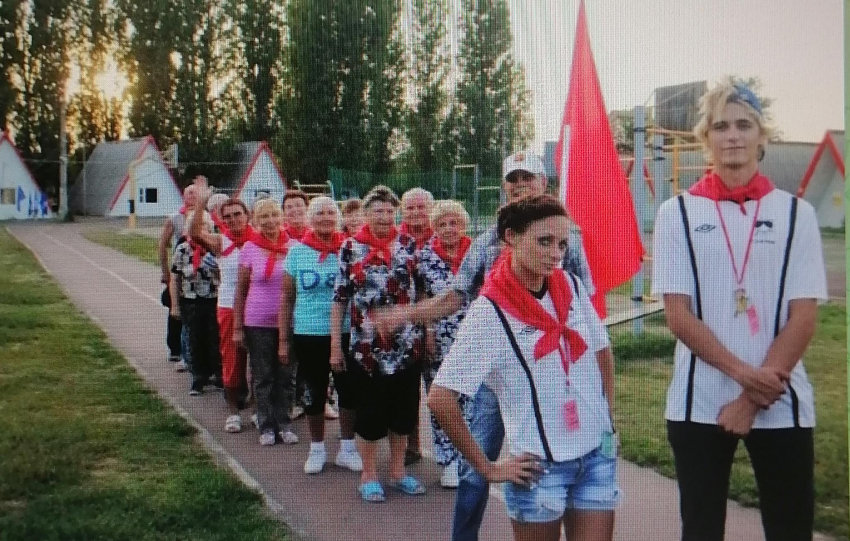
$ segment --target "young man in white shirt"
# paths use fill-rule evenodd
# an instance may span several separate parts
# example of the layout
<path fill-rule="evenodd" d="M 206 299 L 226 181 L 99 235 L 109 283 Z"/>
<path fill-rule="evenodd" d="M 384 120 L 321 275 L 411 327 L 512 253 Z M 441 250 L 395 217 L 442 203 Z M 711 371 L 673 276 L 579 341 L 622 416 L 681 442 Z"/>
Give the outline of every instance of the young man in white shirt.
<path fill-rule="evenodd" d="M 734 452 L 742 438 L 750 456 L 758 486 L 766 540 L 811 540 L 813 517 L 813 430 L 815 418 L 812 390 L 801 359 L 815 331 L 818 301 L 828 299 L 821 241 L 814 210 L 810 204 L 776 188 L 757 169 L 769 135 L 758 98 L 745 86 L 730 81 L 718 85 L 703 97 L 700 121 L 695 130 L 713 167 L 689 192 L 663 203 L 655 225 L 653 293 L 663 295 L 668 325 L 677 338 L 674 375 L 667 396 L 668 438 L 673 449 L 680 493 L 683 541 L 723 539 L 729 479 Z"/>

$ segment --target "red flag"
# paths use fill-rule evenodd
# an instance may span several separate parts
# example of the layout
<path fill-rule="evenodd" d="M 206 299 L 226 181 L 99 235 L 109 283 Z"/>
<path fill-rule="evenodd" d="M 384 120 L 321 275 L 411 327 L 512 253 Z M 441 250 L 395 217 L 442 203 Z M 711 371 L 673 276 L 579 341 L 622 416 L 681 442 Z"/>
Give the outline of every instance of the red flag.
<path fill-rule="evenodd" d="M 569 144 L 566 204 L 572 217 L 582 230 L 584 246 L 596 291 L 592 300 L 601 318 L 606 316 L 605 293 L 628 280 L 639 271 L 642 257 L 644 253 L 628 182 L 620 163 L 611 131 L 591 49 L 584 4 L 582 0 L 579 10 L 568 94 L 559 139 L 554 156 L 559 178 L 563 179 L 562 166 L 564 127 L 569 126 Z"/>

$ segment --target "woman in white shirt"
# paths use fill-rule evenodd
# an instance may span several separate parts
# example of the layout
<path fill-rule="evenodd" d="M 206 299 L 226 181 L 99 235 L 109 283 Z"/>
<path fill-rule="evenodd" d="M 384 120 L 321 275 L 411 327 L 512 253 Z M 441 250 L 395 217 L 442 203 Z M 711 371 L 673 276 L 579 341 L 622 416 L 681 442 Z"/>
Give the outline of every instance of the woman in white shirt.
<path fill-rule="evenodd" d="M 603 374 L 614 374 L 610 366 L 600 367 L 595 354 L 610 346 L 606 332 L 579 280 L 558 268 L 568 244 L 569 225 L 566 210 L 556 198 L 546 195 L 525 198 L 501 208 L 498 215 L 498 236 L 509 247 L 488 276 L 480 297 L 471 305 L 454 344 L 435 379 L 429 398 L 429 407 L 464 457 L 491 483 L 505 482 L 505 497 L 516 540 L 558 540 L 564 523 L 570 541 L 610 540 L 613 535 L 614 510 L 620 498 L 616 480 L 616 440 L 610 415 L 612 381 L 603 381 Z M 491 463 L 472 437 L 457 402 L 458 393 L 473 394 L 483 382 L 495 392 L 504 418 L 510 453 L 507 458 Z"/>

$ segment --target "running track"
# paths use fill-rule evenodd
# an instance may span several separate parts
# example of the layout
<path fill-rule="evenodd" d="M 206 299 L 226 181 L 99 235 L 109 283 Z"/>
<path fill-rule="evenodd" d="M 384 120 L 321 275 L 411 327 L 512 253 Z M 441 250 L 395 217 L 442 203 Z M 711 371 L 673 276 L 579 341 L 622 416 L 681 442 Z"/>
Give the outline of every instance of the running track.
<path fill-rule="evenodd" d="M 379 505 L 362 503 L 357 495 L 358 475 L 329 465 L 321 475 L 308 477 L 301 471 L 308 446 L 307 426 L 299 420 L 298 431 L 303 441 L 296 446 L 259 447 L 255 430 L 249 429 L 235 435 L 223 432 L 225 412 L 221 394 L 212 391 L 199 398 L 188 397 L 188 375 L 174 373 L 172 364 L 165 362 L 165 310 L 160 304 L 159 272 L 152 266 L 84 239 L 80 232 L 92 224 L 14 224 L 6 228 L 34 253 L 78 308 L 94 320 L 145 381 L 198 430 L 200 441 L 221 466 L 228 467 L 245 483 L 263 494 L 271 512 L 304 539 L 322 541 L 441 540 L 450 538 L 454 493 L 439 487 L 439 469 L 427 458 L 411 469 L 427 484 L 428 494 L 414 499 L 388 490 L 388 502 Z M 625 499 L 617 513 L 616 540 L 673 540 L 678 538 L 678 497 L 675 483 L 649 470 L 620 461 L 620 484 Z M 758 513 L 730 502 L 727 519 L 727 541 L 751 541 L 764 539 Z M 510 540 L 510 525 L 498 490 L 494 487 L 481 533 L 481 540 Z M 336 427 L 329 426 L 327 442 L 329 459 L 334 457 L 338 447 Z M 428 442 L 430 432 L 423 406 L 422 425 L 423 442 Z"/>

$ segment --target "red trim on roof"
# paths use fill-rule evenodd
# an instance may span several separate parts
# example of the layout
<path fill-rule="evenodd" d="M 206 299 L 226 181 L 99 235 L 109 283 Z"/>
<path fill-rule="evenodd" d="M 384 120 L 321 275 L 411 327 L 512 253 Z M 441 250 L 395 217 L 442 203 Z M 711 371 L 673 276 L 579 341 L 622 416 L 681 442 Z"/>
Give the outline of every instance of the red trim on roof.
<path fill-rule="evenodd" d="M 843 159 L 832 137 L 831 133 L 827 131 L 822 141 L 818 146 L 808 167 L 803 177 L 799 188 L 797 192 L 797 197 L 803 197 L 810 181 L 813 176 L 824 150 L 828 148 L 838 169 L 843 177 L 845 176 L 845 169 Z"/>
<path fill-rule="evenodd" d="M 144 138 L 144 143 L 131 162 L 136 160 L 143 156 L 145 149 L 152 144 L 155 150 L 173 183 L 182 200 L 182 192 L 179 187 L 171 172 L 162 161 L 161 152 L 157 145 L 153 136 L 149 135 Z M 107 212 L 107 214 L 111 213 L 121 193 L 126 185 L 129 181 L 129 165 L 127 172 L 118 189 L 115 194 Z"/>
<path fill-rule="evenodd" d="M 278 175 L 282 185 L 286 188 L 286 184 L 285 179 L 280 170 L 275 157 L 268 144 L 264 141 L 262 141 L 259 146 L 252 159 L 248 168 L 243 176 L 240 180 L 239 186 L 234 196 L 236 198 L 240 198 L 242 190 L 243 190 L 259 158 L 263 151 L 267 151 L 274 167 Z"/>
<path fill-rule="evenodd" d="M 18 158 L 21 162 L 31 181 L 38 191 L 46 198 L 47 198 L 46 192 L 40 188 L 38 183 L 27 165 L 25 160 L 19 150 L 9 136 L 5 130 L 0 138 L 0 145 L 2 145 L 4 141 L 8 142 L 15 152 Z M 52 210 L 50 212 L 52 215 Z"/>

